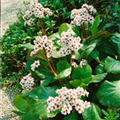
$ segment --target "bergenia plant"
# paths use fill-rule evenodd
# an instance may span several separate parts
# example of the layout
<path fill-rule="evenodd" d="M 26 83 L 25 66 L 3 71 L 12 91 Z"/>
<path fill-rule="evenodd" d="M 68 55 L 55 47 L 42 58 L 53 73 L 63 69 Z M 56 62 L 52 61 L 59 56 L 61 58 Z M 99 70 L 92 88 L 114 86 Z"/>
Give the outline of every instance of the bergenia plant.
<path fill-rule="evenodd" d="M 34 36 L 34 40 L 29 45 L 28 55 L 27 57 L 28 61 L 26 64 L 26 69 L 29 73 L 21 79 L 20 84 L 23 90 L 21 94 L 16 96 L 14 100 L 14 105 L 20 110 L 14 112 L 19 114 L 22 120 L 50 120 L 48 119 L 55 120 L 101 120 L 102 115 L 101 110 L 102 106 L 120 106 L 120 102 L 114 92 L 110 94 L 106 95 L 108 91 L 114 89 L 113 91 L 120 93 L 117 89 L 120 83 L 119 81 L 112 82 L 104 81 L 105 78 L 109 79 L 108 73 L 118 74 L 120 70 L 114 70 L 114 67 L 119 64 L 120 66 L 120 62 L 114 58 L 110 57 L 106 58 L 107 54 L 104 54 L 105 57 L 103 58 L 103 53 L 100 54 L 99 46 L 101 45 L 101 41 L 107 33 L 111 38 L 111 36 L 108 32 L 103 30 L 99 30 L 98 26 L 102 23 L 96 9 L 92 5 L 84 4 L 78 9 L 73 9 L 71 12 L 71 23 L 64 23 L 59 27 L 58 31 L 48 36 L 42 19 L 44 17 L 53 15 L 52 11 L 48 8 L 44 8 L 42 4 L 41 4 L 36 0 L 27 5 L 27 10 L 23 16 L 24 20 L 24 25 L 31 27 L 35 24 L 36 21 L 39 21 L 39 26 L 36 26 L 42 31 L 42 35 L 40 32 L 37 36 Z M 114 98 L 117 103 L 117 104 L 112 103 Z M 111 63 L 113 61 L 117 62 L 115 64 Z M 109 97 L 114 97 L 108 99 Z"/>

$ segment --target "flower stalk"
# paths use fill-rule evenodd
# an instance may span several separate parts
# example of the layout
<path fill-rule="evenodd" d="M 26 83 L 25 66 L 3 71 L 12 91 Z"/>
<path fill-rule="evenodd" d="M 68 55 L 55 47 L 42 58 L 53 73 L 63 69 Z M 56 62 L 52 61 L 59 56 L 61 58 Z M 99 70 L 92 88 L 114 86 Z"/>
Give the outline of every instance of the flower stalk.
<path fill-rule="evenodd" d="M 48 64 L 50 69 L 50 68 L 52 73 L 54 74 L 54 76 L 57 76 L 57 73 L 55 72 L 55 68 L 54 65 L 52 61 L 53 67 L 52 66 L 47 56 L 46 53 L 45 49 L 44 48 L 45 58 Z M 40 23 L 42 30 L 42 31 L 44 35 L 47 35 L 47 34 L 42 23 L 42 21 L 41 18 L 39 18 L 39 23 Z M 54 68 L 53 68 L 54 67 Z"/>

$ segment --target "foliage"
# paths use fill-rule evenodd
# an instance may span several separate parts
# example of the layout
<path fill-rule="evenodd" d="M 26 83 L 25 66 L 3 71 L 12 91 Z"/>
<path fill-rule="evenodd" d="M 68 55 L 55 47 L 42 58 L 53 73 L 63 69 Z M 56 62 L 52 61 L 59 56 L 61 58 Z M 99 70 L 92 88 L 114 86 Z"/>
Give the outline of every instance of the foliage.
<path fill-rule="evenodd" d="M 30 26 L 24 26 L 23 13 L 20 13 L 18 17 L 19 18 L 18 22 L 11 25 L 2 38 L 1 44 L 2 46 L 1 52 L 1 56 L 2 62 L 1 61 L 2 73 L 1 82 L 5 84 L 4 79 L 8 78 L 8 84 L 14 84 L 21 88 L 21 84 L 17 81 L 19 80 L 28 73 L 32 73 L 31 74 L 35 81 L 34 85 L 33 90 L 24 91 L 15 97 L 14 104 L 19 111 L 13 111 L 19 115 L 21 120 L 40 120 L 38 119 L 45 120 L 99 120 L 119 120 L 120 118 L 119 110 L 120 106 L 120 65 L 120 18 L 119 14 L 120 12 L 119 3 L 111 0 L 99 0 L 101 1 L 93 0 L 52 0 L 39 0 L 45 7 L 49 7 L 53 12 L 53 16 L 51 17 L 45 16 L 47 17 L 42 18 L 42 25 L 37 18 L 35 24 Z M 72 111 L 69 115 L 64 116 L 59 113 L 59 111 L 53 111 L 49 116 L 52 118 L 48 118 L 47 108 L 47 104 L 46 100 L 51 96 L 54 97 L 57 95 L 56 90 L 64 86 L 68 88 L 73 88 L 82 87 L 90 92 L 88 99 L 91 103 L 91 106 L 82 113 L 82 115 L 78 114 L 76 111 Z M 83 3 L 93 4 L 98 11 L 94 21 L 93 25 L 84 24 L 81 26 L 73 25 L 73 26 L 69 24 L 71 20 L 70 19 L 71 10 L 75 8 L 80 8 Z M 59 53 L 60 47 L 57 42 L 61 38 L 62 34 L 71 28 L 74 32 L 74 35 L 81 38 L 82 47 L 78 51 L 74 51 L 69 55 L 62 57 Z M 44 50 L 40 50 L 38 53 L 31 57 L 30 54 L 34 47 L 33 44 L 33 40 L 38 36 L 43 36 L 43 29 L 46 31 L 47 35 L 52 41 L 57 50 L 52 52 L 52 58 L 47 58 Z M 35 60 L 40 60 L 40 66 L 33 71 L 32 72 L 31 66 Z M 87 60 L 86 64 L 80 64 L 84 58 Z M 43 24 L 44 28 L 41 27 Z"/>

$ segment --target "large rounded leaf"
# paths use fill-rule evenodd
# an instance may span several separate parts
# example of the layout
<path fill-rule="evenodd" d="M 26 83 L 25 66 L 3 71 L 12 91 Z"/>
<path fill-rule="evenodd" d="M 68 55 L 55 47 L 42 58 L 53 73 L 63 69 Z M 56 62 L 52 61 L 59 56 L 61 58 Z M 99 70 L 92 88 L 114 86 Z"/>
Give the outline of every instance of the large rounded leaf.
<path fill-rule="evenodd" d="M 60 72 L 54 79 L 62 79 L 67 77 L 71 74 L 72 68 L 70 67 Z"/>
<path fill-rule="evenodd" d="M 42 86 L 38 87 L 30 92 L 28 93 L 23 94 L 24 99 L 25 98 L 28 98 L 34 100 L 39 99 L 44 100 L 48 99 L 49 96 L 55 97 L 56 95 L 55 89 L 52 87 L 45 87 Z"/>
<path fill-rule="evenodd" d="M 46 111 L 47 106 L 46 102 L 42 100 L 37 100 L 39 101 L 35 101 L 34 103 L 29 103 L 29 108 L 27 112 L 22 116 L 21 115 L 21 120 L 39 120 L 39 118 L 43 118 L 46 119 L 47 117 L 47 109 Z M 30 102 L 29 99 L 28 102 Z"/>
<path fill-rule="evenodd" d="M 103 73 L 101 74 L 93 75 L 89 83 L 89 84 L 92 83 L 96 83 L 100 82 L 106 77 L 107 73 Z"/>
<path fill-rule="evenodd" d="M 101 103 L 102 104 L 106 106 L 111 106 L 120 107 L 120 81 L 111 82 L 107 81 L 105 81 L 100 87 L 97 94 L 98 98 Z"/>
<path fill-rule="evenodd" d="M 57 65 L 57 73 L 59 73 L 64 70 L 70 67 L 70 65 L 66 60 L 62 60 L 58 62 Z"/>
<path fill-rule="evenodd" d="M 96 105 L 92 103 L 91 104 L 90 108 L 86 109 L 84 113 L 82 115 L 84 120 L 101 120 L 100 115 L 101 117 L 101 109 Z"/>
<path fill-rule="evenodd" d="M 60 58 L 61 56 L 59 52 L 60 51 L 55 50 L 53 51 L 52 52 L 52 57 L 55 58 Z"/>
<path fill-rule="evenodd" d="M 21 44 L 21 46 L 26 48 L 30 50 L 34 49 L 33 48 L 33 45 L 31 43 L 27 43 L 25 44 Z"/>
<path fill-rule="evenodd" d="M 77 79 L 82 80 L 80 79 L 90 78 L 92 74 L 92 70 L 90 66 L 88 65 L 85 66 L 81 67 L 83 68 L 79 67 L 74 68 L 72 75 L 73 80 L 74 79 Z"/>
<path fill-rule="evenodd" d="M 21 94 L 16 96 L 15 97 L 13 102 L 16 108 L 23 112 L 26 112 L 27 110 L 28 105 L 26 101 L 26 100 L 23 99 Z"/>
<path fill-rule="evenodd" d="M 93 41 L 90 43 L 91 44 L 86 46 L 84 45 L 82 50 L 83 50 L 82 54 L 81 54 L 80 58 L 86 58 L 90 55 L 97 45 L 98 41 L 96 40 L 97 41 Z"/>
<path fill-rule="evenodd" d="M 118 52 L 118 53 L 120 57 L 120 37 L 118 38 L 114 36 L 110 38 L 112 39 L 111 40 L 116 51 Z"/>
<path fill-rule="evenodd" d="M 117 74 L 115 73 L 120 73 L 120 61 L 110 57 L 107 57 L 105 60 L 105 62 L 103 64 L 105 68 L 108 73 L 112 73 Z"/>
<path fill-rule="evenodd" d="M 61 35 L 62 32 L 65 31 L 66 31 L 72 27 L 67 23 L 63 23 L 59 28 L 58 33 Z"/>
<path fill-rule="evenodd" d="M 21 95 L 21 94 L 16 96 L 15 100 L 14 98 L 14 103 L 16 107 L 17 107 L 19 111 L 17 112 L 21 112 L 21 110 L 23 114 L 24 113 L 21 117 L 21 120 L 39 120 L 39 118 L 43 118 L 46 119 L 47 117 L 47 104 L 46 99 L 50 96 L 56 96 L 55 89 L 50 87 L 37 87 L 37 88 L 31 91 L 25 92 L 25 93 Z"/>

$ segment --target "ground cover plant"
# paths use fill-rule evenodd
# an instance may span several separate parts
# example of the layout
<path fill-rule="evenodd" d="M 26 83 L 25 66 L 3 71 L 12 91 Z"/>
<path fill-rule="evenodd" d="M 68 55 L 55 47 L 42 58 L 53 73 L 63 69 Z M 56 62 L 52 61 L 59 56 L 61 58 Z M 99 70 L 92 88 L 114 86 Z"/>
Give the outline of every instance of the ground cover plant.
<path fill-rule="evenodd" d="M 22 16 L 20 23 L 16 23 L 12 28 L 13 34 L 8 38 L 7 32 L 3 38 L 3 50 L 10 47 L 11 48 L 2 53 L 2 59 L 6 61 L 3 66 L 7 63 L 11 66 L 6 68 L 3 70 L 11 69 L 15 70 L 15 74 L 20 77 L 20 81 L 15 81 L 22 92 L 14 98 L 14 104 L 18 110 L 14 110 L 15 113 L 19 115 L 21 120 L 94 120 L 120 120 L 120 32 L 120 18 L 119 14 L 120 12 L 119 1 L 114 2 L 112 1 L 106 1 L 103 5 L 103 1 L 98 2 L 96 1 L 81 1 L 77 0 L 71 1 L 59 1 L 61 0 L 53 1 L 38 1 L 36 0 L 29 3 L 25 3 L 26 7 L 26 11 Z M 14 59 L 13 53 L 19 54 L 19 61 L 16 61 L 19 69 L 14 69 L 13 63 L 9 63 L 10 59 L 6 59 L 6 54 L 8 57 L 8 52 Z M 17 37 L 14 34 L 14 29 L 17 29 L 18 33 Z M 4 76 L 9 73 L 3 72 Z M 16 76 L 11 72 L 10 75 Z M 19 41 L 13 38 L 19 38 Z M 16 73 L 20 71 L 20 75 Z M 9 40 L 10 44 L 7 44 Z M 12 32 L 8 32 L 8 34 Z"/>

